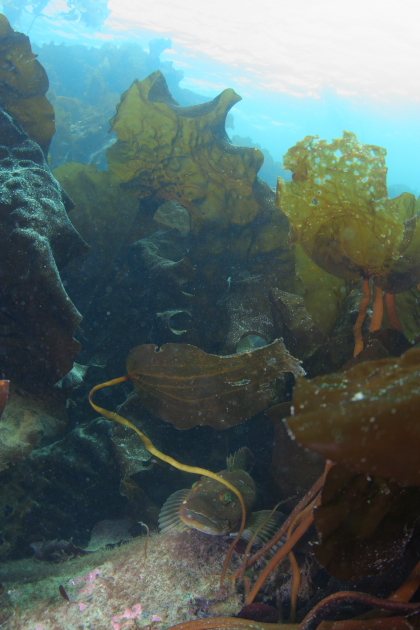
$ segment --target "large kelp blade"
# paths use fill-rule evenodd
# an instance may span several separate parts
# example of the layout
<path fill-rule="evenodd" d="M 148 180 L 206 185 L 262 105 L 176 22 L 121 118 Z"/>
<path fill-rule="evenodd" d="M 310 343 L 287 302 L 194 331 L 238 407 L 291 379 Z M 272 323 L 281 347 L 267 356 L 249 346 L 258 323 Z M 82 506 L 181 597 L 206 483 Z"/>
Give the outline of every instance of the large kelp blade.
<path fill-rule="evenodd" d="M 255 148 L 243 147 L 232 147 L 225 130 L 225 122 L 228 111 L 242 98 L 231 89 L 226 89 L 211 102 L 188 107 L 179 107 L 170 93 L 164 77 L 160 71 L 156 71 L 142 81 L 135 81 L 122 96 L 115 116 L 111 119 L 112 131 L 116 132 L 118 139 L 107 151 L 109 169 L 125 183 L 123 187 L 138 198 L 143 199 L 153 197 L 161 202 L 176 199 L 189 211 L 192 230 L 197 232 L 209 223 L 213 229 L 223 229 L 230 225 L 249 225 L 261 211 L 261 206 L 253 191 L 256 177 L 264 159 L 262 152 Z"/>
<path fill-rule="evenodd" d="M 345 465 L 357 471 L 394 479 L 402 484 L 420 486 L 420 349 L 413 348 L 397 359 L 385 359 L 361 363 L 345 372 L 316 378 L 311 381 L 299 378 L 294 395 L 295 415 L 287 419 L 289 427 L 299 443 L 331 460 Z"/>
<path fill-rule="evenodd" d="M 304 374 L 300 362 L 289 354 L 281 340 L 277 340 L 271 344 L 247 353 L 225 356 L 219 356 L 206 353 L 194 346 L 186 344 L 167 344 L 159 348 L 151 344 L 136 347 L 131 351 L 127 360 L 127 371 L 134 381 L 136 392 L 147 409 L 160 418 L 173 424 L 180 429 L 187 429 L 200 425 L 209 425 L 219 430 L 228 428 L 244 421 L 262 410 L 266 409 L 273 397 L 272 383 L 282 372 L 290 371 L 296 374 Z"/>
<path fill-rule="evenodd" d="M 320 544 L 315 547 L 317 560 L 327 569 L 330 574 L 339 579 L 351 580 L 383 572 L 391 568 L 394 562 L 400 559 L 411 536 L 416 522 L 420 515 L 420 488 L 404 488 L 395 482 L 352 472 L 339 464 L 330 469 L 323 488 L 321 506 L 314 511 L 315 522 L 320 538 Z"/>
<path fill-rule="evenodd" d="M 341 278 L 356 279 L 362 275 L 377 275 L 389 260 L 400 255 L 405 233 L 405 226 L 399 215 L 399 206 L 387 198 L 385 157 L 386 151 L 380 147 L 360 144 L 354 134 L 343 131 L 343 138 L 329 142 L 309 136 L 290 149 L 284 158 L 285 168 L 293 171 L 293 181 L 285 182 L 280 178 L 278 183 L 277 200 L 279 206 L 289 218 L 292 230 L 292 241 L 301 243 L 308 255 L 324 270 Z"/>

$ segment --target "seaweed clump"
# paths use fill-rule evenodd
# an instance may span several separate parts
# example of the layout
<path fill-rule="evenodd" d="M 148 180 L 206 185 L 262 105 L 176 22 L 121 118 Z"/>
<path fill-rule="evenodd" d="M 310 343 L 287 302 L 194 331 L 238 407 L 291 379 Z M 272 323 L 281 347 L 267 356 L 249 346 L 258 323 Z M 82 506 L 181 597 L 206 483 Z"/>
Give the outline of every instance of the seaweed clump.
<path fill-rule="evenodd" d="M 193 229 L 200 230 L 205 223 L 218 223 L 225 227 L 230 223 L 245 225 L 254 219 L 260 208 L 253 194 L 252 186 L 264 157 L 258 149 L 235 149 L 228 144 L 224 126 L 227 112 L 240 98 L 232 89 L 228 89 L 208 104 L 182 109 L 171 95 L 162 74 L 158 70 L 142 82 L 135 81 L 123 95 L 115 117 L 111 120 L 112 130 L 118 134 L 118 141 L 107 151 L 108 163 L 113 173 L 122 179 L 139 198 L 148 197 L 152 194 L 164 201 L 176 198 L 180 200 L 192 214 Z"/>
<path fill-rule="evenodd" d="M 371 145 L 361 145 L 353 133 L 343 132 L 343 138 L 327 142 L 316 137 L 308 136 L 288 151 L 284 160 L 285 167 L 293 172 L 292 182 L 278 181 L 277 203 L 288 217 L 291 225 L 291 243 L 300 243 L 308 256 L 318 265 L 330 274 L 349 280 L 363 279 L 364 298 L 361 305 L 360 316 L 355 326 L 356 355 L 362 350 L 361 329 L 371 296 L 369 278 L 374 284 L 374 313 L 370 330 L 377 330 L 381 327 L 383 308 L 383 291 L 390 323 L 401 329 L 396 313 L 394 295 L 412 288 L 420 281 L 420 224 L 417 220 L 419 207 L 413 195 L 406 193 L 395 201 L 388 198 L 386 183 L 385 149 Z"/>

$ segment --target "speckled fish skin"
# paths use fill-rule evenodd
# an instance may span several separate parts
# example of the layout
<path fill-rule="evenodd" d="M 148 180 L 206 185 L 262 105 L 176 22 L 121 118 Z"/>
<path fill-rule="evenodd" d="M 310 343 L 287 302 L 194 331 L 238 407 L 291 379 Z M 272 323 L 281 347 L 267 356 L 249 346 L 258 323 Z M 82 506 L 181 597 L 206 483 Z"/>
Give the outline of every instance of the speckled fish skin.
<path fill-rule="evenodd" d="M 181 504 L 179 511 L 180 518 L 187 526 L 212 535 L 226 535 L 239 530 L 242 513 L 240 502 L 236 495 L 225 486 L 212 479 L 202 477 L 200 481 L 196 484 Z M 244 470 L 224 471 L 217 473 L 232 484 L 241 492 L 248 512 L 252 509 L 256 500 L 256 486 L 251 476 Z"/>

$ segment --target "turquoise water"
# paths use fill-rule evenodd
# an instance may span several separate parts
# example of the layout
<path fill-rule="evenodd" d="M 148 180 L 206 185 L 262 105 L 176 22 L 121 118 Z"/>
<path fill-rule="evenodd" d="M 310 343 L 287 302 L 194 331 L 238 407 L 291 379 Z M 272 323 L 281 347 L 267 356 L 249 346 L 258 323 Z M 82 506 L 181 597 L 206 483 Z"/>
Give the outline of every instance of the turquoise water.
<path fill-rule="evenodd" d="M 11 18 L 18 14 L 16 7 L 22 7 L 14 26 L 30 35 L 32 44 L 59 43 L 99 47 L 105 43 L 119 45 L 124 42 L 135 41 L 147 51 L 151 39 L 164 37 L 170 40 L 169 46 L 161 55 L 161 62 L 171 61 L 175 69 L 184 73 L 179 86 L 194 91 L 203 103 L 230 86 L 244 98 L 232 111 L 234 129 L 227 127 L 228 134 L 247 137 L 268 151 L 276 162 L 297 142 L 307 135 L 318 135 L 327 139 L 341 137 L 342 130 L 353 131 L 362 143 L 378 145 L 387 148 L 388 183 L 391 196 L 407 191 L 419 194 L 418 174 L 420 170 L 420 160 L 417 144 L 420 131 L 415 61 L 418 52 L 415 41 L 410 41 L 411 23 L 401 9 L 393 14 L 387 5 L 376 8 L 376 2 L 369 2 L 358 17 L 356 4 L 352 15 L 346 10 L 341 19 L 325 0 L 314 14 L 312 32 L 320 38 L 309 43 L 315 49 L 305 53 L 306 40 L 299 33 L 299 10 L 303 20 L 310 4 L 299 2 L 292 28 L 296 30 L 296 45 L 284 62 L 276 58 L 276 47 L 272 45 L 272 59 L 262 58 L 262 51 L 254 48 L 251 28 L 248 53 L 234 50 L 234 39 L 242 25 L 233 23 L 234 5 L 226 7 L 228 14 L 225 19 L 222 3 L 207 7 L 195 36 L 182 30 L 169 10 L 163 3 L 154 28 L 151 18 L 140 3 L 109 2 L 79 3 L 84 12 L 79 11 L 77 2 L 58 1 L 30 3 L 14 0 L 3 4 L 3 11 Z M 248 23 L 255 18 L 257 42 L 264 41 L 264 29 L 279 34 L 278 56 L 284 55 L 282 24 L 287 8 L 280 6 L 269 15 L 251 13 L 257 9 L 245 1 L 237 11 L 249 15 Z M 343 64 L 355 59 L 348 77 L 346 67 L 336 70 L 335 53 L 341 37 L 345 48 L 351 42 L 347 57 L 342 50 Z M 319 73 L 316 59 L 313 65 L 314 78 L 304 72 L 292 55 L 302 50 L 302 60 L 320 56 Z M 332 41 L 323 38 L 322 31 L 326 17 L 331 18 Z M 180 22 L 188 10 L 185 2 L 179 4 Z M 223 36 L 214 31 L 214 24 L 218 24 Z M 383 77 L 374 76 L 376 68 L 384 73 Z M 124 18 L 124 8 L 130 11 L 130 18 Z M 198 16 L 191 8 L 190 21 Z M 213 36 L 205 31 L 213 28 Z M 356 57 L 361 46 L 360 61 Z M 370 56 L 364 61 L 365 50 Z M 293 14 L 287 23 L 289 30 Z M 378 43 L 382 36 L 386 44 Z M 220 41 L 226 44 L 220 49 Z"/>

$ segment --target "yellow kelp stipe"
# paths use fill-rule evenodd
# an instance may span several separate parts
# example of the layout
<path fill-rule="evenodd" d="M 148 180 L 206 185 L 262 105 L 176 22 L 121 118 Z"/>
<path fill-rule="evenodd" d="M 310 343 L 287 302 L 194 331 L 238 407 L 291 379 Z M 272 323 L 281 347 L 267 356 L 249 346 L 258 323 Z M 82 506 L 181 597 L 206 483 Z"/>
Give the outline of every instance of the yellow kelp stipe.
<path fill-rule="evenodd" d="M 208 477 L 221 483 L 235 493 L 240 502 L 242 510 L 242 516 L 241 525 L 238 533 L 231 545 L 226 557 L 221 577 L 221 585 L 225 578 L 229 562 L 234 549 L 244 530 L 246 521 L 246 507 L 242 495 L 238 489 L 228 481 L 215 473 L 199 467 L 185 465 L 158 450 L 153 444 L 150 439 L 128 420 L 116 413 L 105 409 L 96 405 L 92 399 L 94 393 L 100 389 L 121 383 L 130 379 L 130 375 L 126 375 L 95 386 L 91 391 L 89 395 L 89 401 L 93 408 L 106 418 L 113 420 L 134 430 L 140 438 L 148 451 L 154 456 L 183 471 Z"/>

